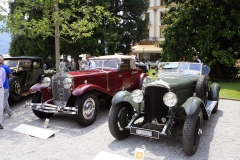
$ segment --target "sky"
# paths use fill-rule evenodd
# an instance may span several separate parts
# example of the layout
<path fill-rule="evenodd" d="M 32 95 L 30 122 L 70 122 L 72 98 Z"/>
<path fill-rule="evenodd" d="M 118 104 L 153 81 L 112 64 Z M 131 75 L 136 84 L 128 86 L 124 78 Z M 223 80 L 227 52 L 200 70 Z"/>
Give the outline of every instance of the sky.
<path fill-rule="evenodd" d="M 8 33 L 0 33 L 0 54 L 8 54 L 8 52 L 10 45 L 11 39 L 11 35 Z M 6 8 L 4 9 L 8 9 L 8 2 L 5 0 L 0 0 L 0 6 Z M 0 21 L 0 26 L 4 25 L 3 22 Z M 8 13 L 4 13 L 5 15 Z M 2 12 L 1 14 L 3 14 Z"/>

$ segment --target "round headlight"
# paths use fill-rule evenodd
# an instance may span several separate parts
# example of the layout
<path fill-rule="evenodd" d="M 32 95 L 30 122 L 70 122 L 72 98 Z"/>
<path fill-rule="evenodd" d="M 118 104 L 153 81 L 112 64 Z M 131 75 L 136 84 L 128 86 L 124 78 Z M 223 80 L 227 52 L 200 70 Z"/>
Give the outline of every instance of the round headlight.
<path fill-rule="evenodd" d="M 65 78 L 63 82 L 64 87 L 65 89 L 69 89 L 73 83 L 72 79 L 70 78 Z"/>
<path fill-rule="evenodd" d="M 44 77 L 42 81 L 42 84 L 40 84 L 44 87 L 49 87 L 51 82 L 51 79 L 48 77 Z"/>
<path fill-rule="evenodd" d="M 176 93 L 175 95 L 173 92 L 169 92 L 165 94 L 163 98 L 163 101 L 166 106 L 171 107 L 172 107 L 176 105 L 178 100 L 177 99 Z"/>
<path fill-rule="evenodd" d="M 137 103 L 138 103 L 142 102 L 143 98 L 143 92 L 141 90 L 137 89 L 135 90 L 131 93 L 131 97 L 132 96 L 134 102 Z"/>

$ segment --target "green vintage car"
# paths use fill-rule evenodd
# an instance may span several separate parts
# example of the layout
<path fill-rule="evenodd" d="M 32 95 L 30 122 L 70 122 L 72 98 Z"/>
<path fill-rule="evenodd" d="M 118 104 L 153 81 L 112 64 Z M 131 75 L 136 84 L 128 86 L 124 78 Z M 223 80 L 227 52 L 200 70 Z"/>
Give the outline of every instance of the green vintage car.
<path fill-rule="evenodd" d="M 152 138 L 159 139 L 159 136 L 176 135 L 182 136 L 183 151 L 188 155 L 193 155 L 197 150 L 202 132 L 202 128 L 203 120 L 209 120 L 211 113 L 216 113 L 218 109 L 219 95 L 220 87 L 217 83 L 209 84 L 209 78 L 208 74 L 210 71 L 209 67 L 200 63 L 178 62 L 163 62 L 159 64 L 159 69 L 157 78 L 154 80 L 149 77 L 145 77 L 141 89 L 137 89 L 132 92 L 129 92 L 123 89 L 114 96 L 112 100 L 112 105 L 110 110 L 108 119 L 109 129 L 113 137 L 120 140 L 126 138 L 131 134 Z"/>

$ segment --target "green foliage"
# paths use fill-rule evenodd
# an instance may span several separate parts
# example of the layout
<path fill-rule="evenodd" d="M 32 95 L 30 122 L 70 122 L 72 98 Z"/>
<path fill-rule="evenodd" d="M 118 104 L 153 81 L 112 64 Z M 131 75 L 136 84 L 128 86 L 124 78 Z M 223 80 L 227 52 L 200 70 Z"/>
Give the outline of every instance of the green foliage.
<path fill-rule="evenodd" d="M 114 22 L 115 17 L 112 17 L 111 13 L 104 9 L 104 7 L 98 5 L 94 6 L 90 6 L 86 3 L 80 2 L 75 0 L 63 1 L 59 1 L 57 4 L 55 0 L 50 1 L 46 1 L 38 0 L 34 1 L 28 0 L 18 0 L 9 3 L 12 8 L 11 12 L 8 16 L 7 27 L 10 28 L 10 31 L 13 36 L 18 35 L 25 35 L 30 37 L 34 37 L 41 36 L 44 38 L 51 36 L 55 36 L 55 25 L 59 24 L 60 28 L 59 35 L 63 39 L 69 42 L 76 42 L 77 39 L 84 37 L 88 37 L 92 35 L 94 29 L 101 23 L 102 17 L 104 17 L 110 21 Z"/>
<path fill-rule="evenodd" d="M 11 13 L 8 18 L 8 24 L 9 30 L 13 35 L 15 40 L 11 46 L 10 51 L 10 55 L 26 55 L 38 53 L 37 55 L 47 57 L 42 52 L 39 45 L 34 43 L 41 42 L 47 45 L 42 46 L 48 54 L 54 57 L 54 47 L 47 44 L 56 45 L 48 42 L 47 37 L 54 37 L 55 25 L 56 18 L 59 22 L 61 39 L 60 43 L 61 49 L 61 54 L 70 54 L 76 59 L 80 53 L 89 53 L 96 56 L 105 54 L 105 49 L 108 48 L 108 54 L 114 54 L 118 44 L 127 44 L 123 51 L 125 55 L 131 51 L 130 44 L 133 42 L 137 42 L 142 39 L 148 37 L 148 33 L 147 29 L 148 19 L 143 19 L 142 15 L 148 10 L 149 2 L 145 0 L 134 0 L 130 1 L 112 0 L 100 0 L 88 1 L 88 5 L 85 0 L 77 0 L 59 1 L 59 11 L 57 15 L 54 9 L 54 1 L 46 1 L 38 0 L 34 2 L 29 0 L 25 1 L 18 0 L 10 4 L 11 8 Z M 27 46 L 34 46 L 36 50 L 40 49 L 40 52 L 32 51 L 32 49 Z M 24 41 L 23 42 L 23 37 L 28 40 Z M 19 47 L 21 49 L 17 51 Z M 21 38 L 17 37 L 20 35 Z"/>
<path fill-rule="evenodd" d="M 51 62 L 55 61 L 54 56 L 55 58 L 54 51 L 55 43 L 53 37 L 50 37 L 46 38 L 43 42 L 43 38 L 42 37 L 30 38 L 23 35 L 18 35 L 20 36 L 14 36 L 10 45 L 10 49 L 9 52 L 10 56 L 19 56 L 23 55 L 30 56 L 38 56 L 43 57 L 45 62 Z M 51 57 L 51 59 L 49 58 L 47 57 Z"/>
<path fill-rule="evenodd" d="M 199 55 L 199 56 L 204 63 L 208 63 L 212 67 L 219 63 L 223 66 L 228 68 L 234 66 L 235 62 L 240 56 L 239 52 L 240 50 L 240 38 L 239 34 L 240 18 L 240 14 L 239 10 L 240 6 L 240 2 L 238 1 L 222 0 L 218 1 L 210 0 L 188 1 L 176 0 L 170 0 L 169 4 L 173 2 L 177 4 L 172 6 L 167 13 L 166 11 L 163 23 L 168 26 L 164 31 L 165 41 L 160 44 L 161 47 L 163 47 L 163 59 L 169 61 L 176 61 L 180 60 L 182 56 L 186 56 L 188 61 L 192 61 L 192 57 L 195 55 Z"/>

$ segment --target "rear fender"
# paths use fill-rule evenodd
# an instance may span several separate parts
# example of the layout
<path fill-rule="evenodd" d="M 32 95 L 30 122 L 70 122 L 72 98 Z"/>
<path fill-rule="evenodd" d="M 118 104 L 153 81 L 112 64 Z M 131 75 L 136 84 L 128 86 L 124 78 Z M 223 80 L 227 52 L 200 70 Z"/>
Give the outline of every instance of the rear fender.
<path fill-rule="evenodd" d="M 105 93 L 109 95 L 113 96 L 114 94 L 110 92 L 105 89 L 93 84 L 81 84 L 72 91 L 72 95 L 77 96 L 79 96 L 87 92 L 88 91 L 93 90 L 97 90 Z"/>
<path fill-rule="evenodd" d="M 121 91 L 120 91 L 116 94 L 115 95 L 112 100 L 112 106 L 115 106 L 120 103 L 125 102 L 129 103 L 134 109 L 138 111 L 139 109 L 139 105 L 140 107 L 140 109 L 141 111 L 144 107 L 144 101 L 142 101 L 142 102 L 138 104 L 139 103 L 136 103 L 132 100 L 131 93 L 125 90 Z"/>
<path fill-rule="evenodd" d="M 186 102 L 180 107 L 181 109 L 181 107 L 184 108 L 185 112 L 188 115 L 186 116 L 190 116 L 196 113 L 197 109 L 200 107 L 202 108 L 203 114 L 206 114 L 207 113 L 203 102 L 200 98 L 196 97 L 191 97 L 189 98 L 188 98 Z"/>
<path fill-rule="evenodd" d="M 208 99 L 212 101 L 218 101 L 219 99 L 219 95 L 220 87 L 217 83 L 213 83 L 210 88 L 209 94 L 208 95 Z"/>

